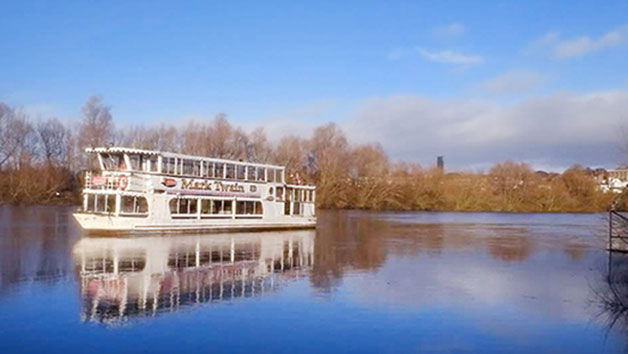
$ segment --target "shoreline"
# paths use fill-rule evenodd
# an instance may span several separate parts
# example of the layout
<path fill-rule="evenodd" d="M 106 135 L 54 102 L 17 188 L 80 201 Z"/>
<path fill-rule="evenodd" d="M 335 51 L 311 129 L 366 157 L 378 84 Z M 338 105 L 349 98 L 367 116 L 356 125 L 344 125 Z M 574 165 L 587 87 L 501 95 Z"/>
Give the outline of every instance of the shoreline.
<path fill-rule="evenodd" d="M 441 213 L 489 213 L 512 214 L 598 214 L 610 212 L 610 208 L 602 210 L 556 210 L 552 211 L 542 210 L 532 210 L 512 211 L 492 209 L 463 210 L 461 209 L 405 209 L 369 208 L 347 207 L 343 208 L 335 207 L 316 207 L 320 211 L 346 211 L 379 212 L 397 213 L 412 212 Z M 0 203 L 0 207 L 73 207 L 80 207 L 80 203 L 66 202 L 60 202 L 58 203 Z M 616 210 L 623 213 L 626 210 Z"/>

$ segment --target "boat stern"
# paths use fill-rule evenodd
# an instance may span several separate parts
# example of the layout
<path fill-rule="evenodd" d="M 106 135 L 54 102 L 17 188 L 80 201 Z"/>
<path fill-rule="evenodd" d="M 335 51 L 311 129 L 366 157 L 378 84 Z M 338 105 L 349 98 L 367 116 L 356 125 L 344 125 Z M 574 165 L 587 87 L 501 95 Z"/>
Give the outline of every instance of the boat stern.
<path fill-rule="evenodd" d="M 129 231 L 134 229 L 138 221 L 134 218 L 124 218 L 113 215 L 108 215 L 80 212 L 76 212 L 72 214 L 76 221 L 83 230 L 90 231 Z"/>

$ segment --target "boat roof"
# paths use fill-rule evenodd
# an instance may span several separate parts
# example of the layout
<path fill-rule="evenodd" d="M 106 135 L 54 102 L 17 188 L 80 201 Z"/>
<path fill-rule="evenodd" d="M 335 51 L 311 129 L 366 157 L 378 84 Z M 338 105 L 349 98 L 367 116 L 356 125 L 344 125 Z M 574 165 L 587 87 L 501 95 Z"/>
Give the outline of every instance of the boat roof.
<path fill-rule="evenodd" d="M 91 147 L 84 150 L 88 153 L 124 153 L 131 154 L 154 155 L 169 157 L 174 157 L 184 159 L 205 160 L 209 160 L 213 162 L 227 163 L 239 165 L 245 165 L 268 168 L 281 169 L 285 169 L 285 166 L 274 165 L 232 160 L 200 156 L 190 155 L 168 152 L 122 147 L 113 146 L 111 147 Z"/>

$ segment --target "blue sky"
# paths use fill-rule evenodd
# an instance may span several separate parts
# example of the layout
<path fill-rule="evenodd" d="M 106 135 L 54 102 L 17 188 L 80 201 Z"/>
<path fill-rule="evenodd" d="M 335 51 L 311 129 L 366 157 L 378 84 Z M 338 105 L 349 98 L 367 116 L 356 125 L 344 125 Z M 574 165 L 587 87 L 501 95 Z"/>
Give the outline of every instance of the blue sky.
<path fill-rule="evenodd" d="M 388 4 L 380 1 L 338 2 L 159 2 L 43 2 L 2 2 L 0 28 L 0 101 L 46 116 L 54 115 L 67 120 L 78 119 L 81 105 L 94 93 L 103 94 L 119 125 L 208 118 L 223 110 L 234 123 L 246 126 L 265 126 L 270 137 L 291 132 L 307 136 L 313 126 L 331 120 L 339 123 L 354 142 L 380 141 L 392 159 L 408 159 L 428 164 L 442 152 L 453 167 L 483 168 L 505 158 L 525 160 L 540 168 L 561 169 L 574 162 L 611 167 L 623 158 L 617 151 L 617 129 L 628 121 L 628 68 L 628 2 L 509 2 L 401 1 Z M 529 126 L 525 112 L 544 118 Z M 553 135 L 538 127 L 549 121 Z M 572 117 L 574 113 L 586 111 L 588 116 Z M 506 133 L 513 125 L 521 129 Z"/>

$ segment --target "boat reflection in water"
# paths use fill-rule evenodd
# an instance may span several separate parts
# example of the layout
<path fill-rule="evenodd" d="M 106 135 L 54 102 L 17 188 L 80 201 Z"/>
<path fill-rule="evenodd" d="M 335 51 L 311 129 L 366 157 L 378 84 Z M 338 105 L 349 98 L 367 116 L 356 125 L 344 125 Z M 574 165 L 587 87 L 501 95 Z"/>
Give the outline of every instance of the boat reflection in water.
<path fill-rule="evenodd" d="M 259 295 L 277 290 L 285 282 L 299 277 L 313 267 L 314 239 L 315 234 L 313 230 L 274 232 L 163 236 L 132 238 L 82 238 L 74 245 L 73 252 L 79 275 L 82 303 L 81 315 L 83 320 L 110 324 L 119 323 L 135 316 L 153 316 L 161 312 L 171 312 L 183 306 L 201 303 L 227 301 Z"/>

